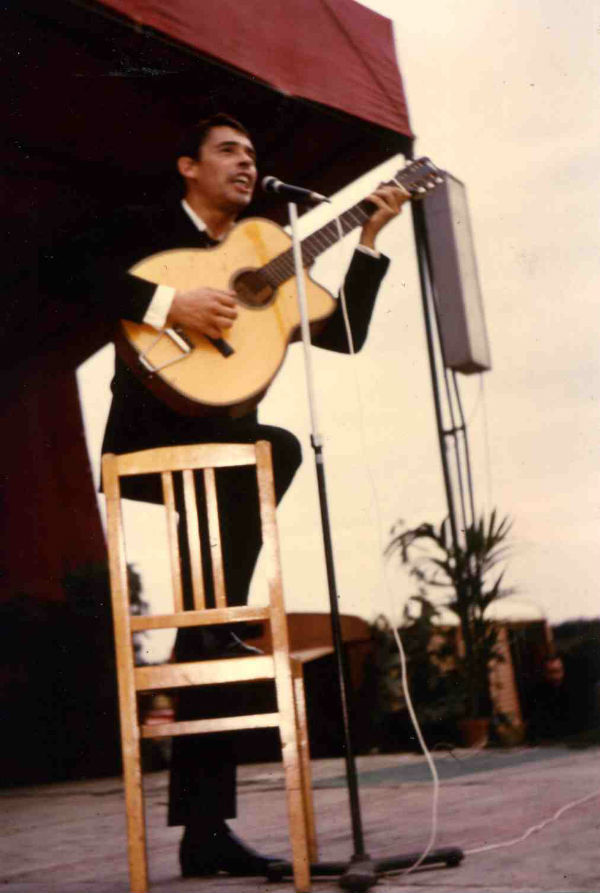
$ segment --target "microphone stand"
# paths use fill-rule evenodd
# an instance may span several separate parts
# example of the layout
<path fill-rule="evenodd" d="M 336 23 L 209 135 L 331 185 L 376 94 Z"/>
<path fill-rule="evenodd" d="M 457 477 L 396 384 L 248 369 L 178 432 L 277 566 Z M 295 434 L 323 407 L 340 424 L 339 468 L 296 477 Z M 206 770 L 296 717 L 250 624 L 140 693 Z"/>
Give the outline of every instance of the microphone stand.
<path fill-rule="evenodd" d="M 353 893 L 362 893 L 375 885 L 380 875 L 386 872 L 411 867 L 420 859 L 419 853 L 377 860 L 373 860 L 365 850 L 357 774 L 353 748 L 348 704 L 349 674 L 342 636 L 333 554 L 326 485 L 322 438 L 319 432 L 312 362 L 310 333 L 301 246 L 297 228 L 297 204 L 289 202 L 288 206 L 304 356 L 305 375 L 311 427 L 311 443 L 314 453 L 330 605 L 330 619 L 342 714 L 345 765 L 348 789 L 354 851 L 349 862 L 321 862 L 310 864 L 311 877 L 338 876 L 340 887 Z M 445 848 L 430 852 L 420 864 L 445 863 L 449 866 L 459 864 L 464 853 L 458 848 Z M 276 862 L 267 867 L 268 880 L 277 881 L 293 875 L 291 863 Z"/>

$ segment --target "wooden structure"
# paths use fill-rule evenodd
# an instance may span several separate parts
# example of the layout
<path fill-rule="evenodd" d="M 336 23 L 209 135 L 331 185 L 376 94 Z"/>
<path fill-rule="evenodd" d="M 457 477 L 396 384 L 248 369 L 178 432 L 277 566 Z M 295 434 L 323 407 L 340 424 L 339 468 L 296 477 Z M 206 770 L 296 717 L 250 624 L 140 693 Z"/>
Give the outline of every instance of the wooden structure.
<path fill-rule="evenodd" d="M 140 750 L 140 738 L 223 732 L 252 728 L 279 727 L 285 775 L 296 891 L 310 890 L 310 861 L 316 860 L 316 850 L 301 662 L 291 659 L 284 607 L 276 524 L 274 487 L 269 443 L 262 441 L 255 445 L 225 444 L 162 448 L 118 456 L 107 454 L 102 461 L 107 501 L 109 557 L 115 633 L 131 882 L 132 893 L 146 893 L 148 882 Z M 168 614 L 131 617 L 128 593 L 126 548 L 121 510 L 120 481 L 123 476 L 157 474 L 162 480 L 172 578 L 173 612 Z M 221 548 L 219 509 L 214 469 L 256 465 L 263 545 L 270 601 L 266 607 L 228 606 Z M 259 621 L 268 624 L 272 646 L 270 652 L 238 657 L 135 667 L 133 632 L 161 628 L 184 628 Z M 273 679 L 277 703 L 277 712 L 147 724 L 138 722 L 138 693 L 192 686 L 216 685 Z M 205 487 L 215 605 L 208 608 L 205 596 L 194 472 L 201 471 Z M 182 474 L 194 607 L 185 611 L 173 474 Z"/>

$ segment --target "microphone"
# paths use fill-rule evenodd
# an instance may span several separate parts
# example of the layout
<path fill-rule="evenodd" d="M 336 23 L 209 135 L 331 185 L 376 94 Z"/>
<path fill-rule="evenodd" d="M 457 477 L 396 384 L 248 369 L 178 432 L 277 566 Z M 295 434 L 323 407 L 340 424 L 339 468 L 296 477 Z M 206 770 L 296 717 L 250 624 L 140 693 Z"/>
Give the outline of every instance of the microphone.
<path fill-rule="evenodd" d="M 330 199 L 325 196 L 307 189 L 287 184 L 272 176 L 265 176 L 261 183 L 262 187 L 265 192 L 277 194 L 294 202 L 299 201 L 303 203 L 318 204 L 324 202 L 330 202 Z"/>

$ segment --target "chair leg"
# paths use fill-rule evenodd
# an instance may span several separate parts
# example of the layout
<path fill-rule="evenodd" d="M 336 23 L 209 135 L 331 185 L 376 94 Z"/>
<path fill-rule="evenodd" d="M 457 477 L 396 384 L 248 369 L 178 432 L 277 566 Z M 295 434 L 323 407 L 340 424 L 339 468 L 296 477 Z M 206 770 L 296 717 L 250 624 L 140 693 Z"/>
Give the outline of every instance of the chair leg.
<path fill-rule="evenodd" d="M 309 848 L 306 830 L 307 825 L 305 811 L 305 806 L 302 789 L 302 777 L 300 753 L 296 742 L 287 739 L 283 727 L 281 731 L 283 761 L 285 773 L 288 805 L 294 886 L 297 893 L 310 893 L 311 887 Z"/>
<path fill-rule="evenodd" d="M 302 662 L 291 659 L 294 694 L 294 701 L 296 713 L 296 723 L 300 754 L 300 761 L 302 777 L 302 792 L 304 803 L 304 810 L 306 822 L 306 831 L 308 843 L 309 857 L 311 862 L 318 862 L 318 850 L 312 788 L 312 779 L 308 730 L 303 671 Z"/>
<path fill-rule="evenodd" d="M 291 662 L 288 655 L 275 652 L 275 681 L 279 715 L 279 723 L 288 807 L 293 874 L 296 893 L 310 893 L 311 888 L 310 865 L 305 802 L 303 791 L 303 773 L 300 744 L 298 735 Z"/>
<path fill-rule="evenodd" d="M 122 734 L 123 769 L 127 820 L 128 853 L 131 893 L 148 893 L 148 879 L 146 835 L 139 737 L 135 725 L 126 730 L 124 722 Z"/>

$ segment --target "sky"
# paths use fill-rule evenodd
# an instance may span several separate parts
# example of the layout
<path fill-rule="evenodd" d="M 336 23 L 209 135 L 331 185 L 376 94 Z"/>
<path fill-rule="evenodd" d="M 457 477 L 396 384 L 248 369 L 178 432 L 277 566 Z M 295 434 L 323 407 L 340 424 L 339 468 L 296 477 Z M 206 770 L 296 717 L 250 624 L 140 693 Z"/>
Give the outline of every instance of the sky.
<path fill-rule="evenodd" d="M 363 3 L 393 20 L 397 49 L 418 155 L 427 155 L 466 185 L 493 366 L 482 376 L 459 376 L 471 447 L 477 512 L 496 508 L 514 519 L 505 580 L 517 593 L 502 606 L 503 615 L 550 620 L 600 616 L 597 575 L 600 530 L 598 293 L 598 213 L 600 195 L 599 8 L 589 0 L 452 0 L 422 0 L 417 4 L 376 0 Z M 340 610 L 371 619 L 381 612 L 397 617 L 416 586 L 396 563 L 381 562 L 393 523 L 441 522 L 446 511 L 409 209 L 380 234 L 378 245 L 393 261 L 379 296 L 367 345 L 354 359 L 314 350 L 317 409 L 324 450 Z M 278 512 L 286 603 L 292 611 L 328 611 L 328 600 L 301 347 L 292 345 L 283 368 L 261 406 L 261 421 L 289 428 L 303 441 L 304 464 Z M 88 361 L 78 372 L 88 443 L 95 469 L 109 400 L 110 349 Z M 355 202 L 404 164 L 398 156 L 337 195 L 333 205 L 302 218 L 303 235 Z M 348 263 L 356 236 L 351 236 L 319 259 L 314 276 L 335 290 Z M 147 592 L 159 588 L 160 573 L 154 564 L 156 523 L 151 521 L 132 556 L 145 577 Z M 260 567 L 252 591 L 252 600 L 262 600 Z"/>

